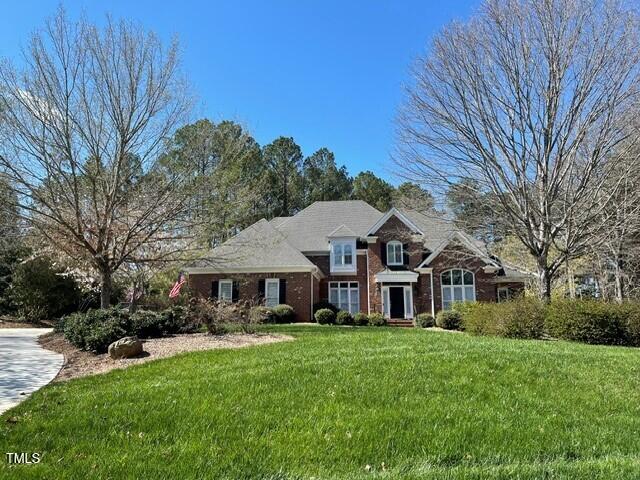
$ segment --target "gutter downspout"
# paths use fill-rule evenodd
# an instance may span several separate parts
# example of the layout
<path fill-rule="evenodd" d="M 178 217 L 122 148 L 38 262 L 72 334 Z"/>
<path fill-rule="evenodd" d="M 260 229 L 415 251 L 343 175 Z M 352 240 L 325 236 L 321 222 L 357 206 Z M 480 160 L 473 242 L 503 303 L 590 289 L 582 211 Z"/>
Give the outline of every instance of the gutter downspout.
<path fill-rule="evenodd" d="M 314 318 L 313 317 L 314 294 L 314 276 L 312 271 L 310 274 L 310 300 L 311 298 L 310 307 L 310 322 L 313 322 Z"/>
<path fill-rule="evenodd" d="M 370 315 L 371 313 L 371 307 L 370 288 L 369 267 L 369 250 L 367 245 L 366 256 L 366 260 L 367 282 L 367 314 Z"/>
<path fill-rule="evenodd" d="M 434 296 L 433 277 L 433 269 L 430 273 L 431 296 L 431 309 L 432 317 L 436 318 L 435 317 L 435 305 Z"/>

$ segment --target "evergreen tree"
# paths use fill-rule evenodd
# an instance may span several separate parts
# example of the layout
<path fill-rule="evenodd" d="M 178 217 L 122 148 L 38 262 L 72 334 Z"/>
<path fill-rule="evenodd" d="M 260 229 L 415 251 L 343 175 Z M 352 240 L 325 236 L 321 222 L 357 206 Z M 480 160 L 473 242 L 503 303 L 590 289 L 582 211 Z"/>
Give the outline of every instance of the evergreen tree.
<path fill-rule="evenodd" d="M 305 206 L 317 201 L 345 200 L 350 198 L 352 189 L 352 180 L 349 176 L 345 166 L 337 167 L 334 154 L 326 148 L 322 148 L 304 160 L 303 169 Z"/>
<path fill-rule="evenodd" d="M 352 198 L 362 200 L 368 203 L 379 210 L 384 212 L 390 209 L 393 203 L 394 189 L 392 185 L 378 177 L 370 171 L 366 171 L 358 174 L 353 181 L 353 189 Z"/>

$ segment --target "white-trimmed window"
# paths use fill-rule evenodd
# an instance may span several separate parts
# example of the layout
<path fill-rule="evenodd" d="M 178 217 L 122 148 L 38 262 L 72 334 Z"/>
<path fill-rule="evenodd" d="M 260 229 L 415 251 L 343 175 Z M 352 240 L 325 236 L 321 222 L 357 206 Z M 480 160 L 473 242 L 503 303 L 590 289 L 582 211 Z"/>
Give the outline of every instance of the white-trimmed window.
<path fill-rule="evenodd" d="M 339 309 L 348 311 L 352 314 L 358 313 L 360 310 L 359 282 L 329 282 L 329 302 L 337 308 Z"/>
<path fill-rule="evenodd" d="M 265 305 L 270 308 L 275 306 L 280 303 L 279 295 L 280 289 L 280 280 L 278 279 L 268 278 L 270 279 L 265 279 Z"/>
<path fill-rule="evenodd" d="M 233 280 L 220 280 L 218 288 L 218 299 L 223 301 L 227 301 L 231 302 L 233 299 Z"/>
<path fill-rule="evenodd" d="M 442 305 L 443 310 L 448 310 L 454 302 L 464 302 L 475 301 L 475 284 L 473 272 L 462 269 L 452 269 L 441 273 Z"/>
<path fill-rule="evenodd" d="M 403 244 L 398 241 L 389 241 L 386 246 L 387 252 L 387 265 L 403 265 Z"/>
<path fill-rule="evenodd" d="M 331 243 L 331 256 L 330 254 L 331 268 L 332 272 L 338 271 L 347 272 L 355 272 L 356 268 L 355 263 L 356 244 L 355 239 L 351 239 L 347 240 L 332 240 Z"/>

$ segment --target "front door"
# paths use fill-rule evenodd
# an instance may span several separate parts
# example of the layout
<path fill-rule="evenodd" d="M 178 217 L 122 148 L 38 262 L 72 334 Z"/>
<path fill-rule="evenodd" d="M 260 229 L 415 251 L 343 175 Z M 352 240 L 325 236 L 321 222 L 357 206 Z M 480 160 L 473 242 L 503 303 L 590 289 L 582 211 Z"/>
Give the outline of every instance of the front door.
<path fill-rule="evenodd" d="M 405 318 L 404 291 L 404 287 L 389 287 L 390 311 L 390 318 L 395 319 Z"/>

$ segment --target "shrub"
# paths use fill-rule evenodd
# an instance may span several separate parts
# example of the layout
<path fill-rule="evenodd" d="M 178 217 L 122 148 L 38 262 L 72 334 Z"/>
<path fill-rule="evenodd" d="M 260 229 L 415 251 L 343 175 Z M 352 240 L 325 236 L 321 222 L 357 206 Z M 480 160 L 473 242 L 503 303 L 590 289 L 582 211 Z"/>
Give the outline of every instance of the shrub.
<path fill-rule="evenodd" d="M 57 318 L 70 313 L 76 310 L 81 300 L 81 293 L 76 283 L 71 277 L 64 275 L 62 270 L 55 267 L 50 260 L 43 258 L 34 258 L 16 266 L 13 275 L 9 294 L 12 302 L 16 306 L 18 315 L 22 320 L 36 322 L 47 319 Z"/>
<path fill-rule="evenodd" d="M 369 324 L 369 318 L 367 314 L 361 312 L 354 314 L 353 324 L 357 326 L 364 326 Z"/>
<path fill-rule="evenodd" d="M 189 315 L 186 307 L 179 305 L 175 305 L 160 312 L 162 319 L 162 330 L 163 334 L 193 333 L 198 331 L 201 325 L 194 321 Z"/>
<path fill-rule="evenodd" d="M 334 305 L 326 301 L 322 301 L 315 303 L 313 306 L 313 311 L 314 315 L 319 310 L 324 309 L 328 309 L 332 311 L 337 314 L 337 313 L 339 309 Z"/>
<path fill-rule="evenodd" d="M 632 346 L 640 346 L 640 305 L 636 304 L 632 304 L 634 305 L 628 309 L 626 321 L 626 329 L 627 343 Z"/>
<path fill-rule="evenodd" d="M 352 325 L 353 323 L 353 316 L 348 311 L 344 310 L 341 310 L 337 313 L 336 318 L 336 324 L 341 325 Z"/>
<path fill-rule="evenodd" d="M 417 315 L 414 319 L 414 326 L 421 328 L 433 327 L 435 323 L 433 316 L 427 313 L 422 313 Z"/>
<path fill-rule="evenodd" d="M 264 306 L 255 306 L 250 309 L 249 314 L 253 323 L 257 324 L 261 324 L 276 323 L 276 317 L 273 312 L 271 308 Z"/>
<path fill-rule="evenodd" d="M 116 308 L 99 310 L 90 310 L 85 313 L 77 313 L 70 315 L 65 319 L 63 328 L 65 338 L 74 345 L 83 350 L 88 350 L 98 353 L 102 353 L 106 352 L 109 344 L 121 338 L 129 335 L 132 329 L 128 313 L 126 311 Z"/>
<path fill-rule="evenodd" d="M 593 344 L 622 344 L 627 342 L 627 325 L 628 311 L 625 315 L 626 307 L 594 300 L 554 300 L 547 308 L 545 323 L 546 328 L 550 335 L 558 338 L 583 342 Z"/>
<path fill-rule="evenodd" d="M 494 335 L 512 338 L 523 338 L 532 339 L 541 338 L 545 332 L 544 324 L 545 312 L 545 305 L 537 299 L 523 298 L 518 298 L 502 303 L 471 303 L 462 316 L 462 321 L 465 331 L 478 335 Z"/>
<path fill-rule="evenodd" d="M 163 315 L 149 310 L 138 310 L 130 315 L 131 329 L 132 334 L 140 338 L 154 338 L 161 337 L 165 332 L 165 327 Z"/>
<path fill-rule="evenodd" d="M 455 330 L 460 329 L 461 325 L 461 319 L 462 317 L 460 313 L 454 310 L 445 310 L 438 312 L 436 318 L 436 325 L 444 329 L 451 330 Z"/>
<path fill-rule="evenodd" d="M 279 304 L 272 308 L 272 312 L 275 317 L 276 323 L 292 323 L 295 318 L 295 314 L 294 309 L 290 306 L 286 304 Z"/>
<path fill-rule="evenodd" d="M 382 326 L 386 325 L 387 321 L 383 314 L 379 313 L 373 313 L 368 316 L 370 326 Z"/>
<path fill-rule="evenodd" d="M 317 311 L 314 316 L 315 319 L 318 324 L 334 324 L 336 319 L 336 315 L 331 309 L 325 308 Z"/>

